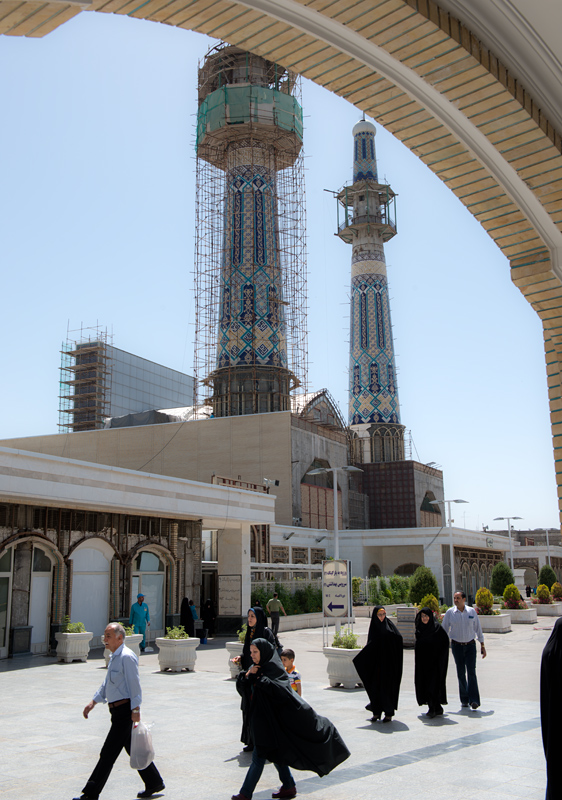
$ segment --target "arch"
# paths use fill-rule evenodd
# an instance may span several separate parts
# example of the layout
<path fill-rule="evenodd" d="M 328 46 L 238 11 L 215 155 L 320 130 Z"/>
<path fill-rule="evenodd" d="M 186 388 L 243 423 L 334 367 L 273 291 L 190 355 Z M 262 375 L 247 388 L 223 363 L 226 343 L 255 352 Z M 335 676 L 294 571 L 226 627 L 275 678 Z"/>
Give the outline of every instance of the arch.
<path fill-rule="evenodd" d="M 72 558 L 75 551 L 86 543 L 91 548 L 99 551 L 104 554 L 107 559 L 110 560 L 115 557 L 121 560 L 121 557 L 118 551 L 112 542 L 102 536 L 92 535 L 79 540 L 69 547 L 67 558 L 68 559 Z"/>
<path fill-rule="evenodd" d="M 368 576 L 369 578 L 373 578 L 381 576 L 382 573 L 380 568 L 378 564 L 374 563 L 369 567 L 368 572 Z"/>
<path fill-rule="evenodd" d="M 112 615 L 110 611 L 110 600 L 112 585 L 112 563 L 116 554 L 112 545 L 101 537 L 88 537 L 83 539 L 74 546 L 68 556 L 71 580 L 70 613 L 72 620 L 83 622 L 87 630 L 93 633 L 92 646 L 101 646 L 104 629 Z"/>
<path fill-rule="evenodd" d="M 174 590 L 176 583 L 176 568 L 174 558 L 168 549 L 164 546 L 145 540 L 131 551 L 128 561 L 130 580 L 130 606 L 136 601 L 136 596 L 139 591 L 143 592 L 150 611 L 151 623 L 150 633 L 151 637 L 164 635 L 166 624 L 166 615 L 169 609 L 173 608 Z M 155 556 L 153 560 L 143 560 L 143 554 Z"/>
<path fill-rule="evenodd" d="M 394 569 L 394 574 L 399 576 L 408 577 L 413 575 L 418 567 L 423 565 L 413 562 L 409 562 L 401 565 Z"/>

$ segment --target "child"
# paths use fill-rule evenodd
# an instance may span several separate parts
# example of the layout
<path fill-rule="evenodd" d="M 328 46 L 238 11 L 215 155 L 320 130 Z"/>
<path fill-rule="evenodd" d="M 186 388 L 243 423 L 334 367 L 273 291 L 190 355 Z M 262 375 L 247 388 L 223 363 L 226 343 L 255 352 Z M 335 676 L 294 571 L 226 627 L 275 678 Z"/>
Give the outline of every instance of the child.
<path fill-rule="evenodd" d="M 291 649 L 284 649 L 281 654 L 281 659 L 290 679 L 292 689 L 296 691 L 302 697 L 302 693 L 301 676 L 294 666 L 295 652 Z"/>

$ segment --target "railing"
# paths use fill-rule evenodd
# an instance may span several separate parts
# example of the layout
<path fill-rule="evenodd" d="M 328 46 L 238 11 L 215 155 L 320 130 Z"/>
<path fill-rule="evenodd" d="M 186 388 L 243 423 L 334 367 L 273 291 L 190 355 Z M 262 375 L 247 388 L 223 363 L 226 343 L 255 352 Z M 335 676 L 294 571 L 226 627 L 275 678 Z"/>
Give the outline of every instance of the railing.
<path fill-rule="evenodd" d="M 395 231 L 396 225 L 394 221 L 381 214 L 375 214 L 359 215 L 355 216 L 348 214 L 346 219 L 338 227 L 338 232 L 341 232 L 351 225 L 366 224 L 382 224 L 390 227 Z"/>

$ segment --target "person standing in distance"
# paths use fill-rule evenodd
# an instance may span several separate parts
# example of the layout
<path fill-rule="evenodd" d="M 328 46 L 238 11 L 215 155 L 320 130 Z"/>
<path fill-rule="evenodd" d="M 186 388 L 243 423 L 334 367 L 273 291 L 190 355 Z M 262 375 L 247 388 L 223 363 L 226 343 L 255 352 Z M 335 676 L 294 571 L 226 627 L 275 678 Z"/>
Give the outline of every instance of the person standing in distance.
<path fill-rule="evenodd" d="M 476 710 L 480 705 L 480 698 L 476 674 L 476 661 L 477 657 L 475 639 L 480 642 L 482 659 L 486 657 L 486 651 L 480 622 L 476 610 L 466 604 L 466 594 L 461 590 L 457 590 L 454 594 L 454 607 L 447 610 L 442 621 L 442 627 L 450 638 L 453 656 L 456 664 L 460 698 L 462 706 Z"/>
<path fill-rule="evenodd" d="M 147 626 L 150 626 L 150 618 L 148 606 L 144 601 L 144 595 L 140 592 L 137 596 L 137 603 L 133 604 L 130 614 L 129 625 L 133 627 L 135 633 L 142 633 L 143 637 L 140 647 L 141 652 L 144 652 L 146 645 L 146 630 Z"/>
<path fill-rule="evenodd" d="M 108 701 L 111 718 L 111 726 L 101 750 L 99 760 L 84 788 L 81 797 L 73 800 L 97 800 L 108 779 L 114 764 L 122 749 L 130 754 L 132 725 L 140 722 L 140 706 L 142 699 L 137 656 L 124 644 L 125 630 L 119 623 L 110 623 L 106 628 L 104 634 L 104 645 L 112 652 L 104 681 L 90 702 L 83 709 L 83 718 L 88 719 L 89 714 L 97 703 Z M 145 785 L 145 789 L 136 795 L 140 798 L 149 798 L 154 794 L 163 791 L 165 787 L 161 775 L 152 762 L 147 768 L 138 771 Z"/>
<path fill-rule="evenodd" d="M 286 613 L 281 601 L 278 598 L 278 593 L 274 591 L 273 596 L 266 605 L 267 610 L 271 618 L 271 630 L 276 638 L 278 634 L 280 617 L 280 609 L 286 617 Z"/>

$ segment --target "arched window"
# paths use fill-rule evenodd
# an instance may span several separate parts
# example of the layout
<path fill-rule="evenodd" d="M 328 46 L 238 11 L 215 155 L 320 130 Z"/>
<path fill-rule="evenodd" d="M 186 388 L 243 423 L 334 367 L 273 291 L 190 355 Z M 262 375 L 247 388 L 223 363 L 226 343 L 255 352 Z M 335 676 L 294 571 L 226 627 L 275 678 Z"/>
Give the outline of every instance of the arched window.
<path fill-rule="evenodd" d="M 373 563 L 369 568 L 368 573 L 368 577 L 370 578 L 377 577 L 381 576 L 381 570 L 377 563 Z"/>
<path fill-rule="evenodd" d="M 411 563 L 406 563 L 399 566 L 394 570 L 394 574 L 401 576 L 407 577 L 413 575 L 417 568 L 422 565 L 419 564 L 410 562 Z"/>

